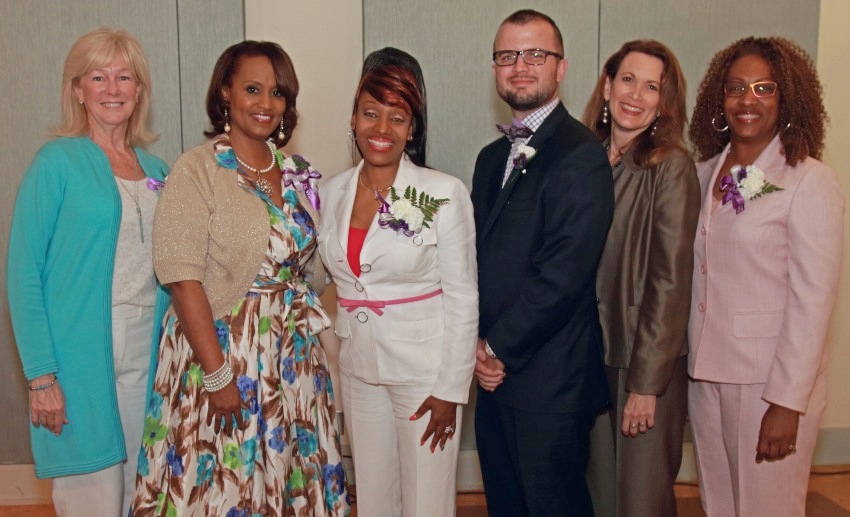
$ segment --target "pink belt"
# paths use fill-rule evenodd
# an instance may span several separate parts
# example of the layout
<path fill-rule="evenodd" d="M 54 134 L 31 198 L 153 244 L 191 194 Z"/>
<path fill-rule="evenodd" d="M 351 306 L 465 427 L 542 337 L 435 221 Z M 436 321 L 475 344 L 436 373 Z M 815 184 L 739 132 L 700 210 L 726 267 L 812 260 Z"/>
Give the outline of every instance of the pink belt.
<path fill-rule="evenodd" d="M 430 293 L 412 297 L 388 300 L 355 300 L 338 297 L 339 305 L 344 308 L 349 312 L 352 312 L 358 308 L 363 307 L 368 308 L 379 316 L 383 314 L 382 308 L 388 305 L 404 304 L 428 299 L 443 293 L 442 289 L 438 289 Z"/>

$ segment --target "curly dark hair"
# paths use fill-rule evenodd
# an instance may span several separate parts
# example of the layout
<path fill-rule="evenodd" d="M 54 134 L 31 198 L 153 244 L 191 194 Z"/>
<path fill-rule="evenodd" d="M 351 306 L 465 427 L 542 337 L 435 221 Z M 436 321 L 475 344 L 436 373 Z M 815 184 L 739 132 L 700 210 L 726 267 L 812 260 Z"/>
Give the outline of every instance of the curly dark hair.
<path fill-rule="evenodd" d="M 780 94 L 777 129 L 784 149 L 786 162 L 792 166 L 809 156 L 820 160 L 824 146 L 825 128 L 828 118 L 822 100 L 822 87 L 811 58 L 803 49 L 793 42 L 781 37 L 751 37 L 738 40 L 714 56 L 700 85 L 689 131 L 689 136 L 697 151 L 700 160 L 707 160 L 720 152 L 730 140 L 730 131 L 717 131 L 716 126 L 726 125 L 723 116 L 724 93 L 723 88 L 729 69 L 738 58 L 748 55 L 759 55 L 768 62 Z"/>
<path fill-rule="evenodd" d="M 653 167 L 663 160 L 672 149 L 684 149 L 684 129 L 686 122 L 686 80 L 677 59 L 669 48 L 655 40 L 635 40 L 627 42 L 614 54 L 606 62 L 582 117 L 582 122 L 603 141 L 611 135 L 611 123 L 602 123 L 601 117 L 602 109 L 605 104 L 604 91 L 606 80 L 613 82 L 622 62 L 629 53 L 637 52 L 658 58 L 663 64 L 658 108 L 659 116 L 656 118 L 654 136 L 649 128 L 635 138 L 633 157 L 636 163 L 645 167 Z"/>
<path fill-rule="evenodd" d="M 204 132 L 204 136 L 211 137 L 223 133 L 226 120 L 224 114 L 227 103 L 223 95 L 223 88 L 231 85 L 233 76 L 237 73 L 242 59 L 247 57 L 266 56 L 271 63 L 277 84 L 286 102 L 283 118 L 283 127 L 285 136 L 282 140 L 278 138 L 278 127 L 269 135 L 279 147 L 284 146 L 290 139 L 297 122 L 296 100 L 299 90 L 298 80 L 290 57 L 278 44 L 271 42 L 246 40 L 228 47 L 218 59 L 215 65 L 206 98 L 206 111 L 213 129 Z"/>

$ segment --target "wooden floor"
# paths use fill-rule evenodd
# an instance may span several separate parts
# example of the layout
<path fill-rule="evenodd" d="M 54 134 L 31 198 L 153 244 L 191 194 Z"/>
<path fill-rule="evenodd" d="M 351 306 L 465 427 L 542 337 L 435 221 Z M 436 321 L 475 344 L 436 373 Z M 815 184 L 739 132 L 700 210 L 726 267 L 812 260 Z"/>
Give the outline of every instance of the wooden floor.
<path fill-rule="evenodd" d="M 850 465 L 842 466 L 814 468 L 810 479 L 806 517 L 850 517 Z M 678 506 L 678 517 L 705 517 L 700 505 L 698 487 L 694 485 L 678 484 L 675 488 Z M 460 493 L 457 500 L 458 508 L 457 517 L 487 517 L 487 512 L 482 493 Z M 0 517 L 56 517 L 51 505 L 35 505 L 33 506 L 0 506 Z M 350 517 L 357 517 L 356 506 Z"/>

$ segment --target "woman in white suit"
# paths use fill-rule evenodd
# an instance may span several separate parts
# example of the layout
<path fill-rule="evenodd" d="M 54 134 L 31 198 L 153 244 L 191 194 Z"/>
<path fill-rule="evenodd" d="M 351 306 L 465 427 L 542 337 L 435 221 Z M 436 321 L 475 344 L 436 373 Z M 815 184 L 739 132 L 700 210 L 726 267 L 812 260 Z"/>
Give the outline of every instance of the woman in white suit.
<path fill-rule="evenodd" d="M 339 303 L 335 332 L 341 338 L 340 369 L 346 428 L 353 449 L 358 512 L 370 516 L 450 516 L 455 514 L 455 477 L 459 440 L 452 440 L 461 430 L 461 405 L 466 403 L 474 365 L 478 323 L 474 219 L 468 191 L 458 178 L 423 167 L 420 142 L 424 137 L 424 102 L 410 67 L 382 63 L 364 74 L 357 90 L 351 128 L 363 159 L 358 166 L 329 179 L 321 188 L 323 219 L 319 238 L 321 255 L 336 284 Z"/>
<path fill-rule="evenodd" d="M 803 49 L 783 38 L 749 38 L 738 41 L 715 56 L 700 87 L 689 134 L 703 161 L 697 165 L 703 199 L 696 237 L 689 338 L 689 403 L 703 507 L 709 517 L 761 515 L 804 516 L 810 465 L 826 399 L 826 335 L 836 293 L 842 249 L 844 200 L 836 173 L 817 159 L 822 153 L 826 115 L 821 98 L 821 88 L 813 63 Z"/>

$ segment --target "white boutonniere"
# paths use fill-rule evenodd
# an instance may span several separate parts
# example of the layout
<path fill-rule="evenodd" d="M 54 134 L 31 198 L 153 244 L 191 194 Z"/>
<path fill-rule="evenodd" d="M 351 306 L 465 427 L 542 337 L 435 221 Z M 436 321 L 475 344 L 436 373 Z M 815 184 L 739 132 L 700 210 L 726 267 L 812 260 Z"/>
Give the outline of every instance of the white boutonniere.
<path fill-rule="evenodd" d="M 521 174 L 525 174 L 527 165 L 530 161 L 537 153 L 536 149 L 525 144 L 521 144 L 518 149 L 518 154 L 513 161 L 513 169 L 521 170 Z"/>
<path fill-rule="evenodd" d="M 721 204 L 726 204 L 731 201 L 737 215 L 744 210 L 746 201 L 758 198 L 766 194 L 784 190 L 783 188 L 766 181 L 764 171 L 753 165 L 744 166 L 734 165 L 731 169 L 729 174 L 721 178 L 720 192 L 724 192 Z"/>
<path fill-rule="evenodd" d="M 393 186 L 390 190 L 390 204 L 381 195 L 377 194 L 380 205 L 378 210 L 379 216 L 379 225 L 383 228 L 388 228 L 400 232 L 409 237 L 421 232 L 422 228 L 430 228 L 428 223 L 432 221 L 441 206 L 449 202 L 447 198 L 437 199 L 423 192 L 417 193 L 416 187 L 408 186 L 400 198 Z"/>

